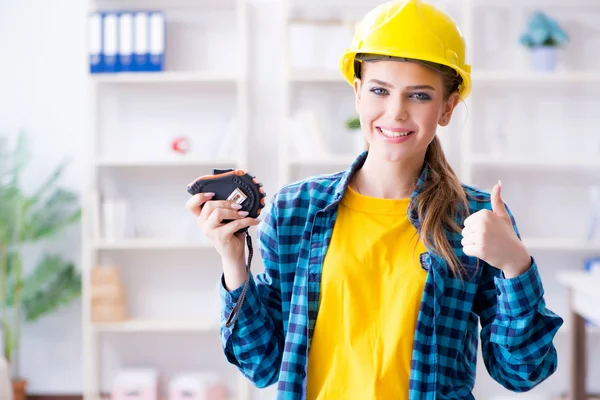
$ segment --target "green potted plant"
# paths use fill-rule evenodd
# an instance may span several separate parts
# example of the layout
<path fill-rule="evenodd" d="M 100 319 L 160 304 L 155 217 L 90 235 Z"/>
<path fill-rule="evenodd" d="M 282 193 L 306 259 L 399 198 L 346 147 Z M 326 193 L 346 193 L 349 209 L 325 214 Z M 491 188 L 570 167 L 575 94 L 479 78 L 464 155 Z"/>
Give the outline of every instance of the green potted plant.
<path fill-rule="evenodd" d="M 353 139 L 353 149 L 359 152 L 363 152 L 366 148 L 366 144 L 363 133 L 361 127 L 360 120 L 358 116 L 354 116 L 347 119 L 345 123 L 346 130 L 352 133 Z"/>
<path fill-rule="evenodd" d="M 569 42 L 568 35 L 559 25 L 555 20 L 549 17 L 541 11 L 536 11 L 530 18 L 527 31 L 520 36 L 520 43 L 531 50 L 534 69 L 538 71 L 551 71 L 555 69 L 558 57 L 557 49 Z"/>
<path fill-rule="evenodd" d="M 6 140 L 0 142 L 0 317 L 3 342 L 3 356 L 10 365 L 14 392 L 14 400 L 24 400 L 27 382 L 20 374 L 19 351 L 22 321 L 32 322 L 64 305 L 69 304 L 81 295 L 81 277 L 75 265 L 58 254 L 41 254 L 33 266 L 28 266 L 29 273 L 25 275 L 22 255 L 32 245 L 43 239 L 48 239 L 79 220 L 81 215 L 77 194 L 56 185 L 66 164 L 61 164 L 50 173 L 44 182 L 32 191 L 22 186 L 21 175 L 27 164 L 29 156 L 24 135 L 20 133 L 13 151 L 8 149 Z"/>

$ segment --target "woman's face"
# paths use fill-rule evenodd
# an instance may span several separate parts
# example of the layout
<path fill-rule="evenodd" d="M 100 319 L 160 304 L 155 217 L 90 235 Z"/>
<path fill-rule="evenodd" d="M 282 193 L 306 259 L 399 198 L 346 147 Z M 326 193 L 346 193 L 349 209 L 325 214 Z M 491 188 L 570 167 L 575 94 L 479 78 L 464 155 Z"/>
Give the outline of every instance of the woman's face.
<path fill-rule="evenodd" d="M 459 99 L 458 94 L 452 94 L 449 99 L 444 99 L 443 78 L 441 73 L 423 65 L 413 62 L 391 61 L 377 61 L 362 64 L 362 80 L 355 79 L 356 106 L 360 119 L 362 129 L 369 146 L 369 152 L 391 162 L 406 160 L 416 157 L 423 158 L 429 144 L 434 138 L 438 124 L 444 126 L 448 124 L 453 110 Z"/>

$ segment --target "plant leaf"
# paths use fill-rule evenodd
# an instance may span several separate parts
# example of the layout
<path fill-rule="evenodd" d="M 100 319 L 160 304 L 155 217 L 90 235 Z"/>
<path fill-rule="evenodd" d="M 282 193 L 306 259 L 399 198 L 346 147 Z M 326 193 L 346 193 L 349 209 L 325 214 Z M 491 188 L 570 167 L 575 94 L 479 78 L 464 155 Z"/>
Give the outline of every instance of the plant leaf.
<path fill-rule="evenodd" d="M 6 265 L 6 292 L 4 295 L 7 307 L 10 308 L 14 306 L 15 282 L 15 276 L 14 271 L 18 266 L 17 264 L 18 260 L 17 253 L 14 251 L 7 252 Z"/>
<path fill-rule="evenodd" d="M 2 189 L 2 198 L 0 198 L 0 242 L 9 246 L 16 243 L 21 235 L 23 208 L 25 201 L 22 192 L 16 187 L 11 185 Z"/>
<path fill-rule="evenodd" d="M 13 337 L 10 327 L 6 321 L 3 315 L 2 323 L 2 327 L 4 347 L 4 356 L 8 362 L 12 361 L 13 345 Z"/>
<path fill-rule="evenodd" d="M 346 127 L 349 129 L 360 129 L 361 125 L 360 124 L 360 119 L 357 117 L 350 117 L 346 122 Z"/>
<path fill-rule="evenodd" d="M 47 178 L 39 187 L 37 191 L 29 198 L 27 206 L 30 207 L 35 206 L 36 202 L 42 199 L 44 195 L 48 190 L 54 186 L 62 174 L 68 162 L 64 162 L 54 169 L 54 170 Z"/>
<path fill-rule="evenodd" d="M 53 311 L 62 306 L 68 304 L 81 295 L 81 277 L 73 263 L 65 261 L 59 255 L 46 255 L 40 262 L 34 272 L 27 277 L 23 283 L 22 297 L 26 321 L 33 321 L 47 313 Z"/>
<path fill-rule="evenodd" d="M 79 220 L 81 216 L 81 211 L 78 207 L 78 198 L 76 194 L 61 188 L 58 188 L 41 204 L 34 210 L 30 210 L 28 217 L 27 226 L 21 240 L 34 242 L 43 238 L 50 237 L 66 227 Z M 37 200 L 29 203 L 32 204 L 38 203 Z"/>

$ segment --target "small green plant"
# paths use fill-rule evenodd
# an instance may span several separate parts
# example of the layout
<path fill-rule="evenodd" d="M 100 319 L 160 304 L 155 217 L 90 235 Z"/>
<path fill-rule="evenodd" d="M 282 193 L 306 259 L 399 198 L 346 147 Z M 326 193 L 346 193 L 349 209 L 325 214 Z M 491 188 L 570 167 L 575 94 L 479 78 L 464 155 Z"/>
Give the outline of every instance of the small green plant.
<path fill-rule="evenodd" d="M 530 18 L 527 32 L 523 33 L 520 38 L 520 43 L 528 48 L 545 47 L 559 47 L 569 42 L 568 34 L 563 30 L 555 20 L 549 17 L 544 13 L 540 11 L 536 11 Z"/>
<path fill-rule="evenodd" d="M 354 130 L 360 129 L 361 125 L 360 126 L 360 121 L 359 117 L 355 116 L 348 119 L 347 119 L 345 124 L 347 129 Z"/>
<path fill-rule="evenodd" d="M 30 273 L 24 276 L 23 259 L 22 255 L 34 244 L 43 239 L 48 239 L 79 220 L 81 213 L 77 194 L 57 186 L 57 182 L 67 163 L 62 164 L 55 168 L 36 190 L 26 193 L 21 183 L 21 175 L 26 166 L 29 157 L 25 135 L 19 134 L 14 151 L 7 148 L 7 139 L 0 140 L 0 318 L 4 344 L 3 355 L 11 365 L 14 379 L 21 379 L 18 359 L 22 320 L 32 322 L 64 305 L 69 304 L 81 295 L 81 277 L 74 264 L 56 254 L 42 254 L 32 267 L 27 269 Z"/>

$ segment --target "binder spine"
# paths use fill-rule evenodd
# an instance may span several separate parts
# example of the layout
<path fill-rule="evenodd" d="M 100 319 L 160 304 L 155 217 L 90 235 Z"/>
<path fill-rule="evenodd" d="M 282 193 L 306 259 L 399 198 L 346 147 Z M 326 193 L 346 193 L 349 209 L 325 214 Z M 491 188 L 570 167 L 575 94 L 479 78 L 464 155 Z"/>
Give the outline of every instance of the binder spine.
<path fill-rule="evenodd" d="M 149 42 L 150 38 L 149 27 L 149 16 L 147 12 L 136 12 L 133 17 L 134 27 L 134 46 L 133 50 L 134 58 L 134 71 L 149 71 Z"/>
<path fill-rule="evenodd" d="M 166 36 L 165 33 L 166 30 L 164 12 L 154 11 L 150 13 L 150 71 L 164 71 L 164 57 Z"/>
<path fill-rule="evenodd" d="M 118 39 L 119 43 L 118 54 L 119 60 L 118 64 L 120 68 L 119 70 L 126 72 L 134 70 L 133 59 L 133 14 L 130 12 L 122 12 L 119 16 L 119 27 L 118 25 L 119 37 Z"/>
<path fill-rule="evenodd" d="M 118 30 L 118 17 L 117 13 L 111 12 L 105 12 L 103 15 L 103 47 L 104 53 L 104 72 L 108 72 L 110 73 L 119 71 L 118 42 L 119 33 Z"/>
<path fill-rule="evenodd" d="M 102 15 L 99 13 L 91 13 L 88 18 L 88 47 L 89 65 L 90 73 L 100 73 L 104 71 L 103 49 L 102 30 Z"/>

